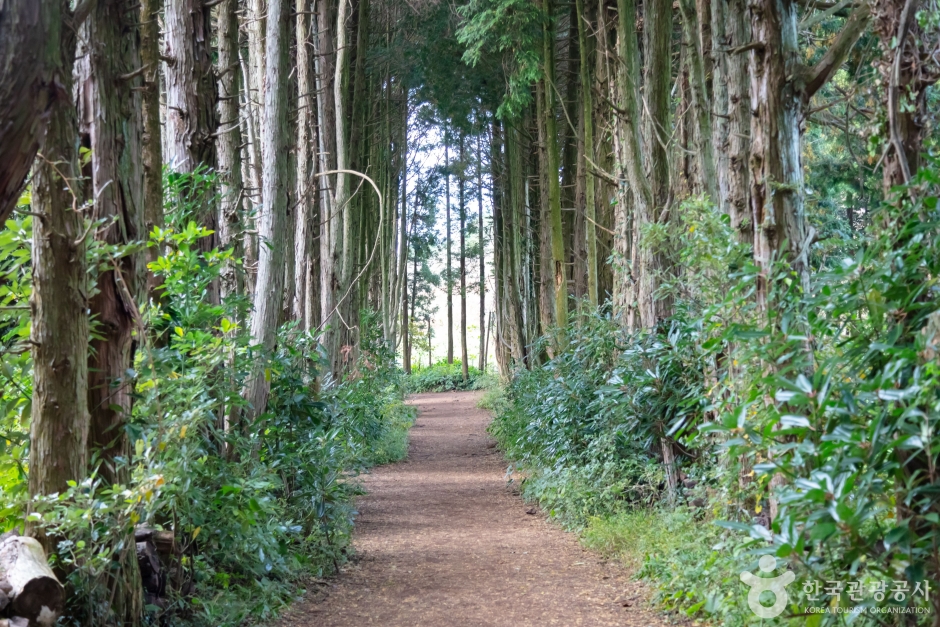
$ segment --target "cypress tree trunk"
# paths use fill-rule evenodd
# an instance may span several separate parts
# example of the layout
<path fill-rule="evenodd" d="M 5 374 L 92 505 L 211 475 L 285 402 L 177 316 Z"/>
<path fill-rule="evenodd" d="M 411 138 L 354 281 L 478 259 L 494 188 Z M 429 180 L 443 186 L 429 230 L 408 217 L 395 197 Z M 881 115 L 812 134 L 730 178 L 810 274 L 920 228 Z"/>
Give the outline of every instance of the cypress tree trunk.
<path fill-rule="evenodd" d="M 288 31 L 289 13 L 287 0 L 269 0 L 266 36 L 266 55 L 264 111 L 265 122 L 262 139 L 263 180 L 262 189 L 263 210 L 258 219 L 260 241 L 258 263 L 258 271 L 251 323 L 251 337 L 254 344 L 260 346 L 264 354 L 269 354 L 274 348 L 283 297 L 285 238 L 287 209 L 288 95 Z M 250 404 L 252 418 L 264 413 L 268 392 L 268 383 L 264 375 L 264 361 L 258 360 L 246 387 L 245 398 Z"/>
<path fill-rule="evenodd" d="M 310 272 L 312 239 L 308 230 L 311 223 L 311 215 L 314 211 L 316 193 L 315 180 L 315 162 L 312 151 L 311 132 L 314 122 L 314 96 L 313 66 L 309 52 L 309 30 L 311 4 L 310 0 L 296 0 L 296 22 L 295 29 L 296 51 L 297 123 L 296 167 L 294 241 L 294 262 L 293 269 L 294 297 L 291 306 L 293 320 L 305 321 L 308 285 L 306 277 Z"/>
<path fill-rule="evenodd" d="M 144 83 L 142 93 L 142 162 L 144 175 L 143 206 L 146 233 L 150 233 L 154 227 L 164 227 L 162 175 L 162 130 L 160 118 L 160 80 L 159 15 L 163 4 L 162 0 L 142 0 L 140 12 L 140 55 L 144 70 Z M 148 292 L 151 298 L 157 297 L 158 281 L 154 274 L 148 271 L 147 276 Z M 160 249 L 156 246 L 147 249 L 147 261 L 151 262 L 156 260 L 160 254 Z"/>
<path fill-rule="evenodd" d="M 700 179 L 699 184 L 705 190 L 712 202 L 718 202 L 718 183 L 712 141 L 712 121 L 711 108 L 713 103 L 708 98 L 704 56 L 700 36 L 700 26 L 694 0 L 679 0 L 679 6 L 682 17 L 683 35 L 686 46 L 685 51 L 687 55 L 692 106 L 696 125 L 696 154 Z"/>
<path fill-rule="evenodd" d="M 71 20 L 71 13 L 56 2 L 39 3 L 34 0 L 6 0 L 0 7 L 0 120 L 4 120 L 0 127 L 0 224 L 5 223 L 16 204 L 45 131 L 45 123 L 60 100 L 71 103 L 71 93 L 61 87 L 67 83 L 50 81 L 54 74 L 58 79 L 61 69 L 59 29 L 63 20 Z M 65 28 L 75 28 L 71 23 Z"/>
<path fill-rule="evenodd" d="M 445 275 L 447 306 L 447 364 L 453 364 L 454 357 L 453 324 L 453 294 L 452 261 L 451 215 L 450 192 L 450 174 L 449 141 L 447 125 L 445 120 L 444 135 L 445 161 L 445 198 L 446 222 L 445 226 L 446 232 L 446 252 Z"/>
<path fill-rule="evenodd" d="M 647 101 L 649 114 L 643 118 L 647 121 L 649 185 L 652 203 L 644 207 L 638 199 L 634 232 L 638 278 L 637 303 L 640 323 L 643 328 L 651 329 L 672 314 L 672 298 L 657 294 L 663 275 L 674 272 L 661 243 L 654 248 L 643 236 L 645 225 L 661 223 L 670 200 L 671 172 L 666 144 L 672 127 L 670 121 L 670 90 L 672 82 L 671 49 L 673 27 L 672 0 L 650 0 L 644 4 L 644 19 L 647 43 L 644 93 Z"/>
<path fill-rule="evenodd" d="M 590 303 L 596 307 L 598 303 L 597 249 L 596 226 L 595 183 L 590 164 L 594 162 L 594 150 L 592 78 L 590 72 L 588 41 L 584 21 L 588 17 L 585 13 L 583 0 L 576 0 L 576 11 L 580 58 L 580 71 L 583 130 L 583 143 L 584 157 L 578 161 L 584 164 L 585 237 L 587 274 L 587 295 Z"/>
<path fill-rule="evenodd" d="M 731 224 L 742 243 L 753 244 L 754 231 L 750 210 L 749 156 L 751 147 L 750 126 L 750 82 L 747 54 L 730 54 L 724 52 L 724 58 L 727 75 L 728 107 L 727 144 L 728 148 L 727 193 L 726 211 L 730 217 Z M 745 0 L 728 0 L 726 18 L 727 48 L 739 48 L 751 43 L 750 23 Z M 718 4 L 725 0 L 713 0 Z"/>
<path fill-rule="evenodd" d="M 129 10 L 125 0 L 99 0 L 80 30 L 79 39 L 86 47 L 79 55 L 77 94 L 80 131 L 84 142 L 91 150 L 91 192 L 97 216 L 115 220 L 98 232 L 98 239 L 109 245 L 126 245 L 141 240 L 144 227 L 143 188 L 144 182 L 141 155 L 141 77 L 134 74 L 141 66 L 138 48 L 137 13 Z M 144 288 L 144 255 L 137 252 L 104 262 L 110 267 L 97 276 L 97 293 L 90 299 L 89 312 L 97 324 L 96 339 L 92 340 L 88 369 L 88 407 L 90 412 L 89 449 L 100 456 L 99 474 L 107 484 L 127 482 L 129 475 L 130 444 L 126 429 L 132 406 L 134 381 L 129 376 L 142 327 L 137 302 Z M 114 595 L 111 608 L 117 620 L 129 625 L 137 625 L 143 608 L 142 590 L 135 553 L 125 551 L 111 576 Z"/>
<path fill-rule="evenodd" d="M 168 0 L 164 14 L 166 29 L 166 55 L 173 60 L 165 63 L 166 101 L 166 150 L 170 168 L 182 173 L 193 173 L 200 165 L 213 170 L 217 165 L 215 134 L 218 127 L 216 112 L 217 95 L 211 55 L 211 22 L 210 11 L 201 0 Z M 215 233 L 200 240 L 199 247 L 204 253 L 217 248 L 219 226 L 216 208 L 207 203 L 195 220 Z M 219 283 L 213 282 L 209 287 L 208 300 L 211 304 L 219 302 Z"/>
<path fill-rule="evenodd" d="M 653 195 L 651 186 L 645 174 L 641 150 L 639 120 L 639 97 L 640 69 L 639 50 L 636 31 L 636 6 L 634 0 L 618 0 L 618 41 L 620 60 L 617 76 L 617 90 L 622 102 L 623 113 L 617 117 L 618 132 L 614 134 L 618 162 L 622 164 L 624 172 L 621 176 L 629 183 L 629 188 L 621 185 L 618 190 L 618 204 L 614 218 L 615 248 L 622 255 L 629 250 L 630 256 L 624 257 L 615 269 L 615 305 L 627 312 L 626 321 L 628 328 L 635 329 L 640 322 L 637 315 L 637 284 L 642 277 L 636 234 L 642 224 L 648 222 L 653 211 Z M 632 189 L 632 197 L 627 196 Z"/>
<path fill-rule="evenodd" d="M 465 242 L 466 220 L 466 205 L 465 201 L 466 181 L 466 166 L 465 137 L 462 131 L 459 140 L 460 162 L 460 172 L 458 180 L 459 192 L 459 203 L 460 255 L 460 291 L 461 323 L 461 357 L 462 375 L 465 382 L 469 380 L 467 334 L 467 305 L 466 282 L 466 247 Z"/>
<path fill-rule="evenodd" d="M 336 143 L 335 108 L 330 102 L 333 92 L 335 54 L 333 32 L 336 27 L 330 2 L 325 0 L 317 3 L 317 31 L 315 39 L 316 64 L 319 164 L 322 173 L 336 168 Z M 321 218 L 319 228 L 320 258 L 320 324 L 324 326 L 334 324 L 333 314 L 339 295 L 339 239 L 341 223 L 336 211 L 334 178 L 319 177 L 321 189 Z M 332 364 L 332 338 L 328 334 L 323 340 Z"/>
<path fill-rule="evenodd" d="M 75 108 L 71 100 L 75 51 L 75 33 L 68 21 L 71 17 L 67 0 L 48 3 L 41 17 L 32 26 L 46 37 L 40 71 L 61 86 L 62 94 L 51 101 L 46 122 L 35 140 L 43 146 L 33 170 L 31 210 L 34 214 L 32 256 L 31 333 L 33 368 L 33 391 L 30 421 L 30 467 L 28 488 L 30 496 L 46 495 L 67 490 L 67 481 L 80 481 L 86 474 L 89 421 L 87 387 L 88 322 L 86 244 L 83 235 L 85 228 L 84 220 L 79 212 L 81 175 L 78 163 L 77 124 Z M 33 527 L 34 523 L 27 517 L 27 531 L 39 539 L 48 554 L 55 552 L 57 543 Z"/>
<path fill-rule="evenodd" d="M 550 21 L 543 26 L 543 53 L 545 78 L 543 91 L 544 103 L 541 122 L 545 130 L 546 167 L 548 190 L 548 213 L 551 244 L 551 256 L 554 279 L 554 321 L 558 328 L 559 340 L 563 342 L 565 328 L 567 324 L 568 306 L 567 281 L 566 282 L 564 236 L 560 201 L 559 170 L 559 152 L 556 129 L 554 88 L 551 83 L 554 79 L 554 31 L 552 26 L 553 4 L 552 0 L 543 0 L 543 8 Z"/>
<path fill-rule="evenodd" d="M 751 106 L 750 209 L 754 231 L 754 259 L 763 273 L 758 285 L 758 302 L 765 308 L 769 288 L 767 282 L 772 260 L 786 241 L 796 272 L 804 279 L 808 277 L 805 259 L 799 252 L 806 237 L 803 202 L 803 173 L 800 160 L 800 123 L 802 115 L 799 95 L 791 78 L 798 67 L 797 15 L 794 0 L 764 0 L 751 6 L 751 26 L 754 40 L 762 45 L 751 53 L 750 66 L 751 88 Z"/>
<path fill-rule="evenodd" d="M 478 212 L 479 264 L 479 296 L 480 346 L 478 362 L 479 371 L 484 372 L 486 359 L 486 303 L 485 244 L 483 214 L 483 194 L 481 137 L 477 136 L 477 190 Z"/>
<path fill-rule="evenodd" d="M 220 188 L 219 240 L 222 248 L 233 247 L 236 258 L 243 255 L 242 241 L 240 237 L 243 193 L 241 151 L 242 137 L 240 123 L 239 101 L 240 83 L 239 79 L 237 0 L 224 0 L 217 8 L 217 33 L 218 49 L 217 74 L 219 78 L 219 94 L 218 107 L 219 131 L 216 139 Z M 244 287 L 234 264 L 226 264 L 221 277 L 221 293 L 223 297 L 243 292 Z"/>

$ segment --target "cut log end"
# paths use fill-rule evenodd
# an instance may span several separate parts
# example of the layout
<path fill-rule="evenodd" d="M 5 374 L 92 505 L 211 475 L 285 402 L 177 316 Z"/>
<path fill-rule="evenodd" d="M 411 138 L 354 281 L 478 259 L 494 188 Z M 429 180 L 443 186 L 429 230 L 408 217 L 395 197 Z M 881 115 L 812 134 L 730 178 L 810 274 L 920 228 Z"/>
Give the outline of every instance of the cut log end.
<path fill-rule="evenodd" d="M 15 621 L 37 627 L 52 627 L 56 622 L 63 609 L 65 597 L 64 589 L 47 563 L 45 554 L 39 542 L 32 538 L 12 536 L 0 541 L 0 588 L 11 601 L 5 611 L 6 615 L 14 617 L 10 619 L 10 625 L 18 625 Z"/>

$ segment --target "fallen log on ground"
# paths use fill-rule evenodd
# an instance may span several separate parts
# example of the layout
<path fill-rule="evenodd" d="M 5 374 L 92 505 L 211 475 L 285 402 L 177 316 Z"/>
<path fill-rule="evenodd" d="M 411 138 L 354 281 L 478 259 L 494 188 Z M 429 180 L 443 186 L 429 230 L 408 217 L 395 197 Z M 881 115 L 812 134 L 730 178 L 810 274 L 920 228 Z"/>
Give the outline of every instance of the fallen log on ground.
<path fill-rule="evenodd" d="M 0 602 L 2 614 L 9 618 L 8 623 L 11 627 L 18 627 L 28 625 L 32 627 L 52 627 L 56 622 L 63 609 L 65 597 L 64 589 L 47 563 L 45 554 L 39 542 L 33 538 L 11 535 L 0 541 Z"/>

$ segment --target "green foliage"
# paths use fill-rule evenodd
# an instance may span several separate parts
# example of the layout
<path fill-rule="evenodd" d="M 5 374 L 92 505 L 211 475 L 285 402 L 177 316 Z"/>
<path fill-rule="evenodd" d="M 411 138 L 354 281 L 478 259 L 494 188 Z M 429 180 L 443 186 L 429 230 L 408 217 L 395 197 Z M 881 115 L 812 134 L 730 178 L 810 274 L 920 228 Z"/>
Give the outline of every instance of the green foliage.
<path fill-rule="evenodd" d="M 531 84 L 542 77 L 542 26 L 546 17 L 538 4 L 525 0 L 472 0 L 457 9 L 464 21 L 457 33 L 457 40 L 467 48 L 462 57 L 468 64 L 475 65 L 488 55 L 504 59 L 506 79 L 505 96 L 497 111 L 501 117 L 516 118 L 532 100 Z"/>
<path fill-rule="evenodd" d="M 368 466 L 403 458 L 414 411 L 403 403 L 402 375 L 391 351 L 375 338 L 365 338 L 359 363 L 345 382 L 318 388 L 324 363 L 317 337 L 290 324 L 280 327 L 275 351 L 265 355 L 250 343 L 247 327 L 249 303 L 244 295 L 233 294 L 214 305 L 205 296 L 225 265 L 242 266 L 229 250 L 201 251 L 200 240 L 211 233 L 194 222 L 205 204 L 213 202 L 214 174 L 200 172 L 192 176 L 175 175 L 167 179 L 167 228 L 154 230 L 149 241 L 161 254 L 149 267 L 161 282 L 159 298 L 142 311 L 146 330 L 129 377 L 134 381 L 134 405 L 125 427 L 132 448 L 118 463 L 126 479 L 121 485 L 104 485 L 96 474 L 64 491 L 30 503 L 31 518 L 61 542 L 51 559 L 68 573 L 69 596 L 64 625 L 108 625 L 119 621 L 111 602 L 115 585 L 136 585 L 113 579 L 115 564 L 137 561 L 131 534 L 141 525 L 173 533 L 178 551 L 166 565 L 166 601 L 147 597 L 146 619 L 150 624 L 218 626 L 269 622 L 284 604 L 296 597 L 302 577 L 328 575 L 346 559 L 354 514 L 352 499 L 360 490 L 355 476 Z M 2 465 L 0 469 L 0 525 L 6 529 L 22 523 L 27 501 L 25 489 L 31 370 L 25 341 L 28 337 L 28 310 L 0 309 L 3 346 Z M 0 297 L 5 307 L 20 307 L 29 296 L 29 221 L 26 217 L 0 233 L 1 272 Z M 241 391 L 260 359 L 270 388 L 267 411 L 252 422 L 247 421 Z M 124 254 L 134 249 L 89 251 L 90 258 Z"/>
<path fill-rule="evenodd" d="M 469 376 L 467 381 L 463 381 L 462 366 L 460 360 L 455 360 L 452 365 L 443 360 L 429 367 L 413 367 L 412 374 L 405 379 L 405 385 L 408 393 L 437 392 L 460 390 L 478 390 L 492 388 L 496 383 L 495 376 L 489 372 L 482 372 L 472 366 L 467 367 Z"/>
<path fill-rule="evenodd" d="M 891 582 L 940 585 L 935 463 L 940 451 L 934 428 L 940 408 L 940 288 L 940 175 L 935 162 L 909 186 L 895 190 L 876 214 L 856 254 L 817 274 L 805 294 L 788 264 L 779 261 L 767 277 L 769 303 L 764 311 L 753 299 L 760 274 L 731 233 L 726 219 L 702 202 L 686 203 L 670 237 L 686 271 L 662 288 L 678 302 L 673 317 L 657 329 L 631 334 L 600 313 L 584 313 L 568 327 L 569 345 L 542 368 L 515 376 L 491 430 L 523 478 L 523 495 L 538 500 L 565 524 L 583 529 L 589 545 L 624 556 L 654 582 L 664 607 L 727 625 L 754 624 L 737 574 L 756 570 L 758 557 L 770 553 L 796 573 L 789 611 L 763 625 L 805 624 L 805 607 L 823 607 L 830 599 L 811 600 L 802 587 L 815 581 Z M 659 444 L 665 439 L 675 448 L 680 484 L 675 504 L 668 498 Z M 903 599 L 842 601 L 843 605 L 924 607 L 937 601 L 909 594 Z M 813 625 L 841 624 L 839 614 L 818 614 Z M 880 625 L 878 613 L 854 617 L 855 625 Z M 916 624 L 928 624 L 931 614 L 916 614 Z"/>

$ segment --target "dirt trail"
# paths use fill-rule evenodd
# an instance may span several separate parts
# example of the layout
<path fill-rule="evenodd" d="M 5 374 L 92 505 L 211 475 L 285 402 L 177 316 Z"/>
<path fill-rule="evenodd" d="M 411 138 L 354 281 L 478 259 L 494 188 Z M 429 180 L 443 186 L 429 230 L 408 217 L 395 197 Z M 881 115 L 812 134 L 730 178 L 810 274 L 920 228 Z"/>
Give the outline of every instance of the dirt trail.
<path fill-rule="evenodd" d="M 496 626 L 666 626 L 666 619 L 646 608 L 643 591 L 620 567 L 582 549 L 573 535 L 564 533 L 510 491 L 505 480 L 506 464 L 485 431 L 490 415 L 476 407 L 479 393 L 418 394 L 410 401 L 419 408 L 419 417 L 412 431 L 408 460 L 377 469 L 364 480 L 368 495 L 359 499 L 354 544 L 358 556 L 325 591 L 294 606 L 281 622 L 282 627 L 344 627 L 374 625 L 385 627 Z"/>

